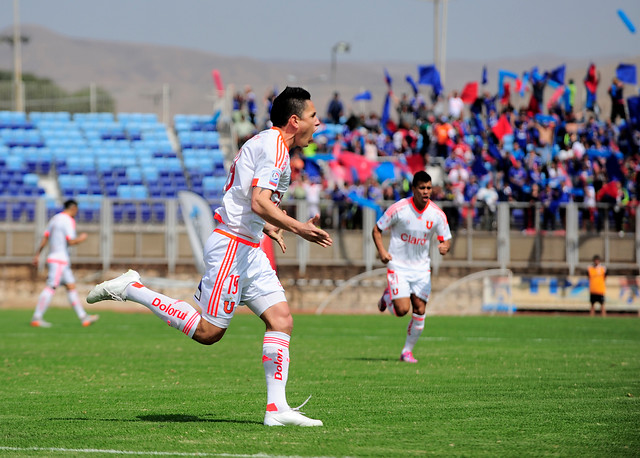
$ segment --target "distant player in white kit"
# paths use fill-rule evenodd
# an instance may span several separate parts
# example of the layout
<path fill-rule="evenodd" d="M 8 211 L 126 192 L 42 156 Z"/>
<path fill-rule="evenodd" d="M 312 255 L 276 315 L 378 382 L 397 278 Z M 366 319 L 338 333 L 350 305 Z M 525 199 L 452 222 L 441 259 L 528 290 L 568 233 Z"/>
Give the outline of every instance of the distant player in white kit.
<path fill-rule="evenodd" d="M 431 278 L 429 248 L 432 234 L 436 233 L 440 255 L 445 255 L 450 249 L 451 232 L 444 212 L 430 200 L 432 192 L 432 180 L 429 174 L 420 170 L 414 176 L 412 183 L 413 196 L 402 199 L 389 207 L 377 222 L 372 232 L 372 236 L 382 262 L 387 265 L 387 274 L 388 286 L 377 305 L 381 313 L 387 309 L 396 316 L 405 316 L 412 307 L 413 314 L 407 329 L 407 337 L 399 360 L 411 363 L 418 363 L 413 354 L 413 348 L 424 328 L 426 306 L 431 290 Z M 383 244 L 382 233 L 387 230 L 392 231 L 388 251 Z"/>
<path fill-rule="evenodd" d="M 42 319 L 49 306 L 56 289 L 59 285 L 64 284 L 67 290 L 68 299 L 75 311 L 83 326 L 89 326 L 98 319 L 98 315 L 88 315 L 81 304 L 75 285 L 75 280 L 71 268 L 68 247 L 81 243 L 87 238 L 87 233 L 76 234 L 76 226 L 75 217 L 78 211 L 78 203 L 74 200 L 67 200 L 63 206 L 63 210 L 52 217 L 47 226 L 42 240 L 33 260 L 33 264 L 37 266 L 41 252 L 49 243 L 49 253 L 47 257 L 48 273 L 47 283 L 40 295 L 30 324 L 35 327 L 50 327 L 52 324 Z"/>
<path fill-rule="evenodd" d="M 322 421 L 308 418 L 287 403 L 285 390 L 289 368 L 289 345 L 293 321 L 283 289 L 266 255 L 258 246 L 263 232 L 276 241 L 284 252 L 286 248 L 282 236 L 282 229 L 287 230 L 326 248 L 332 244 L 331 236 L 317 227 L 319 214 L 304 223 L 290 217 L 279 208 L 280 201 L 289 186 L 291 173 L 289 152 L 292 147 L 307 147 L 320 122 L 309 93 L 305 89 L 288 87 L 272 101 L 271 120 L 274 127 L 260 132 L 244 144 L 234 160 L 225 185 L 222 206 L 216 210 L 215 215 L 218 225 L 207 241 L 204 250 L 205 272 L 194 296 L 201 312 L 184 301 L 173 299 L 150 290 L 142 284 L 138 273 L 132 270 L 115 279 L 98 284 L 88 295 L 87 302 L 92 303 L 107 299 L 122 301 L 131 300 L 146 306 L 165 322 L 202 344 L 211 345 L 223 337 L 238 305 L 244 303 L 263 320 L 266 326 L 263 343 L 262 361 L 267 383 L 267 401 L 264 424 L 271 426 L 323 426 Z"/>

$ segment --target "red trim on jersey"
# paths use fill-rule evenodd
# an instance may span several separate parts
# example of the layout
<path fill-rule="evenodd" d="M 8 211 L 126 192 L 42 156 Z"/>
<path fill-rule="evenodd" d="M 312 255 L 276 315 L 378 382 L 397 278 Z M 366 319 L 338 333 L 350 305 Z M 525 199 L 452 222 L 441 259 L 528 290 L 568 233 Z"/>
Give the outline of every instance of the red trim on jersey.
<path fill-rule="evenodd" d="M 252 181 L 251 186 L 255 187 L 256 186 L 257 186 L 259 180 L 257 179 L 259 178 L 254 178 Z"/>
<path fill-rule="evenodd" d="M 213 231 L 215 232 L 225 236 L 233 240 L 243 244 L 246 245 L 256 248 L 260 246 L 260 244 L 249 240 L 244 239 L 239 236 L 234 235 L 222 230 L 218 228 L 217 228 Z"/>
<path fill-rule="evenodd" d="M 277 168 L 281 168 L 285 161 L 286 155 L 289 151 L 289 149 L 284 139 L 284 133 L 281 129 L 276 127 L 272 127 L 272 129 L 275 129 L 279 134 L 276 140 L 277 144 L 276 152 L 275 167 Z"/>
<path fill-rule="evenodd" d="M 434 202 L 430 200 L 428 206 L 430 205 L 431 206 L 440 213 L 442 217 L 443 217 L 446 224 L 448 225 L 448 223 L 446 215 Z"/>
<path fill-rule="evenodd" d="M 409 200 L 412 206 L 417 213 L 422 214 L 424 213 L 429 205 L 430 200 L 428 200 L 425 206 L 422 211 L 417 208 L 415 204 L 414 199 L 412 196 Z"/>
<path fill-rule="evenodd" d="M 386 214 L 388 211 L 388 216 L 392 216 L 399 212 L 404 206 L 409 205 L 408 199 L 403 199 L 393 204 L 388 208 Z"/>
<path fill-rule="evenodd" d="M 225 224 L 225 223 L 222 218 L 218 213 L 215 213 L 214 215 L 214 219 L 220 223 Z"/>

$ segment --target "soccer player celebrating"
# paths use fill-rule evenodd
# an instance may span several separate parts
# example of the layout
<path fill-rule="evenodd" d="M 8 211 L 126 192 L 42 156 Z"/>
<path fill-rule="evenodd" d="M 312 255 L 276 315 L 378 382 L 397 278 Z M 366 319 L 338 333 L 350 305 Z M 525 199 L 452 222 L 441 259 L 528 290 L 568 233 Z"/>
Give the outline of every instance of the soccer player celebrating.
<path fill-rule="evenodd" d="M 292 147 L 307 147 L 320 122 L 309 93 L 301 88 L 288 87 L 274 99 L 270 117 L 274 127 L 260 132 L 244 144 L 234 159 L 224 189 L 222 205 L 215 212 L 217 227 L 207 240 L 204 251 L 205 272 L 194 296 L 200 311 L 186 302 L 168 297 L 151 290 L 143 285 L 137 272 L 131 270 L 117 278 L 97 285 L 88 295 L 87 302 L 92 303 L 107 299 L 121 301 L 130 300 L 146 306 L 161 319 L 201 344 L 210 345 L 220 340 L 226 332 L 237 306 L 243 303 L 262 319 L 266 326 L 263 343 L 262 359 L 267 385 L 267 401 L 264 424 L 271 426 L 291 425 L 302 426 L 323 426 L 322 421 L 308 418 L 288 405 L 285 392 L 289 368 L 289 345 L 293 321 L 283 288 L 267 257 L 259 246 L 263 232 L 277 242 L 284 252 L 286 248 L 282 236 L 282 230 L 287 230 L 323 247 L 331 246 L 332 241 L 328 233 L 318 228 L 319 214 L 305 222 L 296 221 L 279 208 L 280 200 L 289 186 L 291 173 L 289 152 Z"/>
<path fill-rule="evenodd" d="M 424 328 L 426 306 L 431 290 L 431 279 L 429 250 L 431 236 L 435 232 L 439 243 L 438 248 L 441 255 L 445 255 L 450 249 L 451 232 L 444 212 L 430 200 L 432 192 L 432 180 L 429 174 L 424 171 L 418 171 L 414 176 L 412 183 L 413 196 L 402 199 L 390 206 L 377 222 L 372 232 L 372 236 L 382 262 L 387 265 L 387 278 L 388 284 L 378 304 L 378 308 L 382 312 L 388 309 L 397 316 L 405 316 L 412 307 L 412 318 L 408 324 L 406 340 L 399 360 L 411 363 L 418 363 L 413 354 L 413 349 Z M 382 233 L 387 230 L 391 231 L 389 250 L 384 247 Z"/>
<path fill-rule="evenodd" d="M 42 319 L 49 306 L 56 289 L 61 284 L 65 284 L 67 291 L 68 299 L 75 311 L 83 326 L 89 326 L 98 319 L 98 315 L 88 315 L 81 304 L 75 285 L 75 279 L 70 266 L 68 247 L 83 242 L 87 237 L 87 233 L 76 234 L 76 226 L 75 217 L 78 211 L 78 203 L 74 200 L 67 200 L 63 206 L 63 210 L 52 217 L 47 226 L 40 245 L 33 259 L 33 264 L 37 266 L 41 252 L 49 243 L 49 253 L 47 257 L 48 273 L 46 285 L 39 297 L 31 322 L 31 326 L 38 327 L 50 327 L 52 324 Z"/>

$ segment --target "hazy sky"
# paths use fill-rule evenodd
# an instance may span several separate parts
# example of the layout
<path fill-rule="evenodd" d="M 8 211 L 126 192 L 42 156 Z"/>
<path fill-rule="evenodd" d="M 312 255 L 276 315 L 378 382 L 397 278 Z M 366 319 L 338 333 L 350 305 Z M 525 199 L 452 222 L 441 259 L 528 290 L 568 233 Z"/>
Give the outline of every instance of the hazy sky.
<path fill-rule="evenodd" d="M 433 2 L 426 0 L 230 0 L 19 0 L 20 23 L 41 25 L 61 34 L 76 37 L 169 45 L 197 49 L 218 54 L 268 59 L 329 61 L 331 49 L 339 40 L 351 43 L 350 53 L 338 56 L 341 61 L 386 61 L 433 62 Z M 486 60 L 545 53 L 564 57 L 636 56 L 640 54 L 640 0 L 448 0 L 446 59 Z M 0 0 L 0 29 L 13 24 L 13 0 Z M 632 35 L 616 13 L 620 7 L 639 29 Z"/>

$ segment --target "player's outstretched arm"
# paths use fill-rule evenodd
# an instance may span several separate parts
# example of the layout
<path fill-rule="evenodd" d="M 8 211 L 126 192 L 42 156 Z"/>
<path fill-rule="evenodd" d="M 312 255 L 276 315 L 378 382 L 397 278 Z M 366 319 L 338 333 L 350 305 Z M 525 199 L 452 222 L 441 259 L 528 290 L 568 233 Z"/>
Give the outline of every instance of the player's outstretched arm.
<path fill-rule="evenodd" d="M 386 265 L 392 258 L 391 254 L 387 251 L 384 245 L 382 235 L 382 231 L 378 228 L 377 224 L 375 224 L 372 233 L 372 237 L 374 241 L 376 247 L 381 261 Z"/>
<path fill-rule="evenodd" d="M 272 191 L 268 189 L 258 187 L 254 187 L 252 193 L 252 211 L 269 223 L 277 227 L 288 231 L 300 236 L 304 239 L 324 247 L 332 246 L 332 240 L 329 234 L 316 226 L 319 221 L 319 215 L 317 215 L 306 222 L 301 222 L 289 216 L 278 208 L 274 204 L 271 200 Z"/>
<path fill-rule="evenodd" d="M 81 233 L 74 239 L 68 240 L 68 242 L 67 242 L 69 246 L 76 245 L 83 242 L 87 239 L 88 236 L 87 233 Z"/>

